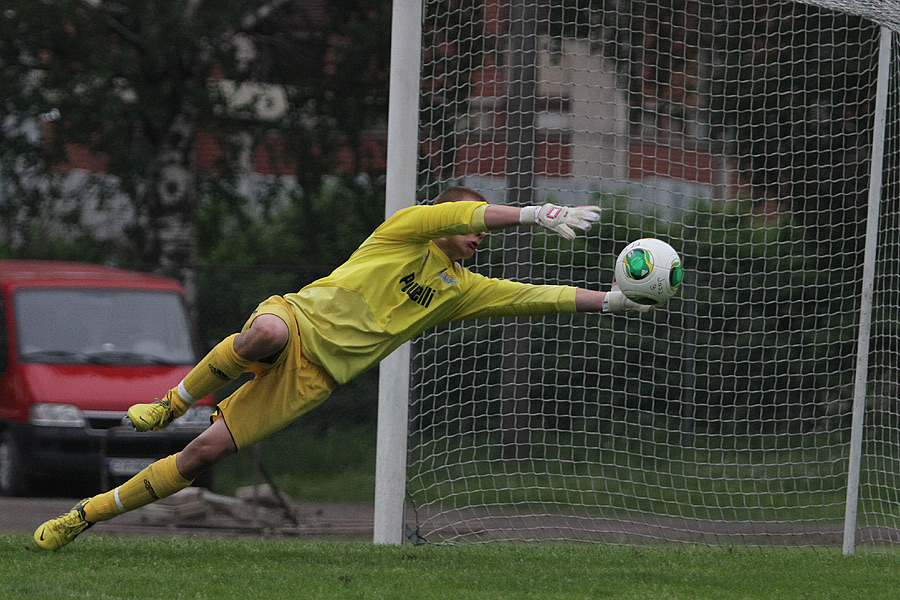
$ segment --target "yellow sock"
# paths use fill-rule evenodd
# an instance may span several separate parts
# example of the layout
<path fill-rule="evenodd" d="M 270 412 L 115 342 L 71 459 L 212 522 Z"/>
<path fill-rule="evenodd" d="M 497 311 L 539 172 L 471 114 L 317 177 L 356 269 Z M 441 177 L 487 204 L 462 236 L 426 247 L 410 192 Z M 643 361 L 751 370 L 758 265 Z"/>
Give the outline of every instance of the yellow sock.
<path fill-rule="evenodd" d="M 169 401 L 170 406 L 173 410 L 176 418 L 183 416 L 193 403 L 188 403 L 183 400 L 180 395 L 177 388 L 173 388 L 166 393 L 165 400 Z"/>
<path fill-rule="evenodd" d="M 176 467 L 176 455 L 174 454 L 155 462 L 118 487 L 93 497 L 84 507 L 86 519 L 91 522 L 108 520 L 125 512 L 131 511 L 171 495 L 189 486 L 191 482 L 182 477 Z"/>
<path fill-rule="evenodd" d="M 167 395 L 171 405 L 176 411 L 176 416 L 181 416 L 187 409 L 191 405 L 200 399 L 215 392 L 236 379 L 251 365 L 253 361 L 242 358 L 234 351 L 233 340 L 239 334 L 233 334 L 216 345 L 185 377 L 178 387 L 171 390 Z"/>

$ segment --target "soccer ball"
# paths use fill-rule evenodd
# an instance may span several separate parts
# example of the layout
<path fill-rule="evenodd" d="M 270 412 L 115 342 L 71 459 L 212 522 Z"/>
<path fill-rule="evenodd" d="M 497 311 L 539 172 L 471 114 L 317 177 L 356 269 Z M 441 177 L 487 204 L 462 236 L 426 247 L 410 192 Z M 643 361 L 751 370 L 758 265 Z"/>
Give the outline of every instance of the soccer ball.
<path fill-rule="evenodd" d="M 631 300 L 643 305 L 660 306 L 675 294 L 681 284 L 683 276 L 683 269 L 680 257 L 673 247 L 661 240 L 654 238 L 644 238 L 632 242 L 625 247 L 619 255 L 615 264 L 615 279 L 620 290 Z"/>

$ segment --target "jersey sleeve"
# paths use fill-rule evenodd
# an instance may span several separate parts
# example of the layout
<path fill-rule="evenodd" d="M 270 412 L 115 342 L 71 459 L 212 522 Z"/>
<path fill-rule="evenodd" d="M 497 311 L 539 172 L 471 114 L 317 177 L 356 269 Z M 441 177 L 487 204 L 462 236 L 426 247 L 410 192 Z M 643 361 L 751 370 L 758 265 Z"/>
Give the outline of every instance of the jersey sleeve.
<path fill-rule="evenodd" d="M 460 296 L 461 302 L 451 319 L 456 320 L 493 316 L 519 316 L 544 315 L 576 312 L 575 297 L 576 287 L 564 285 L 536 285 L 501 279 L 489 278 L 460 267 L 457 272 L 460 277 L 460 283 L 465 286 L 466 292 Z"/>
<path fill-rule="evenodd" d="M 373 233 L 373 237 L 403 241 L 425 241 L 453 235 L 466 234 L 486 231 L 484 215 L 488 203 L 469 201 L 449 202 L 436 205 L 421 205 L 405 208 L 396 213 L 385 222 Z"/>

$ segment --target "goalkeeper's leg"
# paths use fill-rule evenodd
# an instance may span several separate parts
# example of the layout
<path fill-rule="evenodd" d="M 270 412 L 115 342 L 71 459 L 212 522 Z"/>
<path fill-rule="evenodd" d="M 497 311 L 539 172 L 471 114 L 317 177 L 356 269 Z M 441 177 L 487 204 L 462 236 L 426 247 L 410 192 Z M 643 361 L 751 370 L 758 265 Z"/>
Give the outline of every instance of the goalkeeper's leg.
<path fill-rule="evenodd" d="M 107 520 L 169 496 L 189 486 L 196 477 L 222 459 L 236 452 L 235 444 L 223 419 L 219 419 L 209 428 L 196 438 L 181 452 L 155 462 L 117 488 L 82 501 L 68 513 L 44 523 L 35 531 L 34 538 L 37 547 L 48 550 L 55 550 L 70 543 L 83 531 L 97 522 Z"/>
<path fill-rule="evenodd" d="M 235 380 L 255 362 L 269 358 L 282 350 L 288 341 L 289 331 L 283 319 L 277 315 L 265 313 L 255 317 L 241 333 L 230 336 L 218 344 L 194 367 L 177 387 L 170 390 L 163 399 L 152 403 L 133 405 L 128 412 L 128 417 L 137 431 L 147 431 L 164 429 L 175 419 L 181 416 L 199 399 L 209 395 Z"/>

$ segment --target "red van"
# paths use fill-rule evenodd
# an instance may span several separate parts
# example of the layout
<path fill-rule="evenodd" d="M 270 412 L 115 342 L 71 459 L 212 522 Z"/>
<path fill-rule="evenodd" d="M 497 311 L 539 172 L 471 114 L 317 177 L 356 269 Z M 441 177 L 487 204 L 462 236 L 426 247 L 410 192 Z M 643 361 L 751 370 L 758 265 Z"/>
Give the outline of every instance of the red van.
<path fill-rule="evenodd" d="M 203 400 L 162 432 L 136 433 L 124 415 L 132 404 L 152 402 L 178 383 L 199 359 L 197 338 L 186 304 L 182 286 L 173 279 L 108 267 L 66 262 L 0 260 L 0 495 L 18 495 L 41 490 L 43 484 L 72 480 L 107 488 L 114 481 L 129 477 L 157 459 L 179 450 L 208 425 L 213 408 L 212 396 Z"/>

